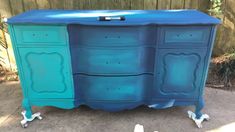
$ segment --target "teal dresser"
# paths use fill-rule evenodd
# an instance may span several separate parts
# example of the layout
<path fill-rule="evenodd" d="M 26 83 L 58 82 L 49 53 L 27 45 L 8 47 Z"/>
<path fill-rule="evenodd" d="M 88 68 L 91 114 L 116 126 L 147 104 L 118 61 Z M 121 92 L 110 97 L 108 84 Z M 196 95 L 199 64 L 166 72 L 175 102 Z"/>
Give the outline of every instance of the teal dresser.
<path fill-rule="evenodd" d="M 204 105 L 203 93 L 217 25 L 221 22 L 217 19 L 195 10 L 163 10 L 159 11 L 127 10 L 114 11 L 110 10 L 83 10 L 79 11 L 73 10 L 33 10 L 8 19 L 9 28 L 22 87 L 23 95 L 22 107 L 26 110 L 22 112 L 24 118 L 21 122 L 22 127 L 27 127 L 29 122 L 35 118 L 42 119 L 39 113 L 32 113 L 31 106 L 52 106 L 60 108 L 69 109 L 77 107 L 81 105 L 86 105 L 94 109 L 100 109 L 113 112 L 128 109 L 132 109 L 141 105 L 145 105 L 151 108 L 160 109 L 176 106 L 182 106 L 195 105 L 195 112 L 188 111 L 189 117 L 193 119 L 199 128 L 203 126 L 201 124 L 204 119 L 209 120 L 209 115 L 200 113 Z"/>

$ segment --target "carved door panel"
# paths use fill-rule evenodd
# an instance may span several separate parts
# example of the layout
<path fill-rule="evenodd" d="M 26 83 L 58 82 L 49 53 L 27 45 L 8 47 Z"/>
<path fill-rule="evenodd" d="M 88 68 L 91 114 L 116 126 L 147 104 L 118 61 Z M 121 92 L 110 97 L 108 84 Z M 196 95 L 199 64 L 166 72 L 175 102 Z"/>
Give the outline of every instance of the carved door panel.
<path fill-rule="evenodd" d="M 29 96 L 29 98 L 72 98 L 73 96 L 73 89 L 71 85 L 72 84 L 71 79 L 72 79 L 71 70 L 69 66 L 69 57 L 66 48 L 61 47 L 57 48 L 54 47 L 50 48 L 19 48 L 19 53 L 21 62 L 23 69 L 23 76 L 24 78 L 22 79 L 25 83 L 27 87 L 27 91 Z"/>
<path fill-rule="evenodd" d="M 155 75 L 155 85 L 154 90 L 155 98 L 161 97 L 174 98 L 196 98 L 202 85 L 203 79 L 205 61 L 206 53 L 206 48 L 204 49 L 163 49 L 159 50 L 157 59 L 157 63 L 155 67 L 156 74 Z"/>

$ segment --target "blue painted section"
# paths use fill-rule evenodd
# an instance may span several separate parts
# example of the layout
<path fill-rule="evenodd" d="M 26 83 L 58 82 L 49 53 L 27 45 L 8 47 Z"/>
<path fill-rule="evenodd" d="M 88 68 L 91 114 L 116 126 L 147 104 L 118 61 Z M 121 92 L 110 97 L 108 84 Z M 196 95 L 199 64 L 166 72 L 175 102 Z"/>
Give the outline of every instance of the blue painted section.
<path fill-rule="evenodd" d="M 176 25 L 203 24 L 219 24 L 220 20 L 209 16 L 201 12 L 194 10 L 32 10 L 16 16 L 9 19 L 7 23 L 16 24 L 14 23 L 46 24 L 75 24 L 96 25 L 140 25 L 153 24 Z M 103 21 L 101 22 L 97 19 L 101 16 L 120 17 L 122 16 L 126 17 L 124 21 L 115 20 L 109 21 Z"/>
<path fill-rule="evenodd" d="M 206 26 L 197 25 L 189 26 L 158 26 L 154 25 L 136 26 L 93 26 L 70 24 L 68 28 L 74 80 L 75 92 L 75 105 L 78 106 L 84 104 L 96 109 L 101 109 L 109 111 L 115 111 L 133 108 L 143 104 L 151 106 L 151 108 L 165 108 L 177 105 L 190 104 L 192 105 L 197 104 L 197 100 L 201 95 L 200 90 L 205 82 L 202 78 L 205 74 L 205 63 L 208 58 L 207 50 L 210 45 L 210 37 L 212 26 Z M 178 99 L 185 100 L 179 103 Z M 193 100 L 188 103 L 187 100 Z M 90 37 L 88 34 L 95 37 Z M 158 101 L 162 99 L 164 101 Z"/>
<path fill-rule="evenodd" d="M 22 104 L 26 111 L 26 115 L 29 119 L 32 115 L 31 106 L 53 106 L 66 109 L 70 109 L 82 105 L 87 105 L 92 108 L 110 111 L 118 111 L 126 109 L 132 109 L 141 105 L 147 105 L 148 107 L 157 109 L 178 106 L 195 105 L 197 118 L 201 116 L 201 110 L 204 105 L 203 94 L 209 62 L 215 35 L 215 25 L 221 22 L 218 20 L 195 10 L 147 11 L 134 10 L 132 11 L 111 11 L 103 10 L 97 11 L 33 10 L 14 17 L 8 20 L 15 55 L 21 81 L 24 98 Z M 125 21 L 114 20 L 108 21 L 98 21 L 99 16 L 125 16 Z"/>

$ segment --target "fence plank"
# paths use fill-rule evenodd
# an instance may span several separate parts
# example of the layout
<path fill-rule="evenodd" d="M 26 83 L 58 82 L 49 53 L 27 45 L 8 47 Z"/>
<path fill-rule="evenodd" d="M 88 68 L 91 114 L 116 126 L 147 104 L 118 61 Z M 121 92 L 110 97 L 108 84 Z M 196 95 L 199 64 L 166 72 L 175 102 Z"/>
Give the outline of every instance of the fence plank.
<path fill-rule="evenodd" d="M 121 8 L 120 9 L 130 10 L 131 8 L 131 0 L 121 0 L 121 5 L 120 3 Z"/>
<path fill-rule="evenodd" d="M 171 1 L 169 0 L 158 0 L 158 9 L 170 9 L 170 5 Z"/>
<path fill-rule="evenodd" d="M 66 0 L 49 0 L 50 4 L 52 9 L 64 9 L 64 1 Z"/>
<path fill-rule="evenodd" d="M 130 9 L 130 3 L 131 5 L 130 0 L 108 0 L 106 4 L 107 4 L 106 7 L 106 9 L 124 9 L 122 10 L 126 9 Z"/>
<path fill-rule="evenodd" d="M 138 9 L 139 10 L 144 9 L 144 0 L 131 0 L 131 9 Z"/>
<path fill-rule="evenodd" d="M 198 8 L 200 8 L 198 9 L 206 13 L 208 12 L 209 4 L 210 6 L 210 1 L 208 0 L 199 0 L 198 4 L 199 3 L 198 7 L 199 6 Z"/>
<path fill-rule="evenodd" d="M 12 16 L 11 8 L 9 0 L 1 0 L 0 8 L 0 12 L 1 16 L 5 17 L 9 17 Z"/>
<path fill-rule="evenodd" d="M 144 9 L 151 10 L 149 9 L 153 10 L 157 9 L 157 0 L 144 0 Z"/>
<path fill-rule="evenodd" d="M 50 9 L 51 8 L 49 0 L 36 0 L 36 2 L 39 10 L 40 9 Z"/>
<path fill-rule="evenodd" d="M 24 8 L 25 11 L 33 9 L 37 9 L 38 8 L 37 5 L 36 0 L 23 0 L 23 4 Z"/>
<path fill-rule="evenodd" d="M 22 0 L 10 0 L 11 7 L 12 13 L 13 16 L 23 12 L 24 10 L 23 3 L 22 5 Z"/>
<path fill-rule="evenodd" d="M 73 0 L 73 9 L 83 9 L 83 0 Z"/>
<path fill-rule="evenodd" d="M 184 0 L 171 0 L 171 9 L 183 9 L 184 7 Z"/>
<path fill-rule="evenodd" d="M 198 0 L 185 0 L 185 8 L 188 9 L 198 9 Z"/>
<path fill-rule="evenodd" d="M 119 9 L 120 7 L 120 0 L 108 0 L 106 4 L 107 9 Z"/>
<path fill-rule="evenodd" d="M 73 9 L 73 2 L 75 1 L 71 0 L 65 0 L 64 3 L 64 9 Z"/>
<path fill-rule="evenodd" d="M 90 3 L 91 7 L 91 9 L 95 9 L 93 10 L 100 9 L 108 9 L 107 3 L 108 5 L 109 0 L 90 0 L 91 5 Z"/>

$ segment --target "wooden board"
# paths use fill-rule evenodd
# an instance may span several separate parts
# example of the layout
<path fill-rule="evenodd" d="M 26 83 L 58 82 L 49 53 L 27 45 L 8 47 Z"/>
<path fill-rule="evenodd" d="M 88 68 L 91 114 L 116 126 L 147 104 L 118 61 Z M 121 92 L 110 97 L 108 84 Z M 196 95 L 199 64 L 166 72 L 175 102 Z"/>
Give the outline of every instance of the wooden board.
<path fill-rule="evenodd" d="M 51 8 L 49 0 L 36 0 L 36 2 L 39 10 L 40 9 L 50 9 Z"/>
<path fill-rule="evenodd" d="M 171 9 L 183 9 L 184 7 L 184 0 L 171 0 Z"/>
<path fill-rule="evenodd" d="M 144 9 L 144 0 L 131 0 L 131 9 L 138 9 L 139 10 Z"/>
<path fill-rule="evenodd" d="M 115 9 L 126 10 L 130 9 L 131 4 L 130 6 L 131 3 L 130 0 L 108 0 L 106 4 L 108 5 L 106 6 L 108 10 L 109 9 Z"/>
<path fill-rule="evenodd" d="M 50 4 L 52 9 L 64 9 L 64 0 L 49 0 Z"/>
<path fill-rule="evenodd" d="M 21 0 L 10 0 L 11 7 L 12 13 L 13 16 L 21 13 L 24 12 L 23 1 Z"/>
<path fill-rule="evenodd" d="M 73 9 L 73 2 L 75 1 L 71 0 L 64 0 L 64 9 Z"/>
<path fill-rule="evenodd" d="M 144 9 L 149 10 L 153 10 L 157 9 L 157 0 L 144 0 Z"/>
<path fill-rule="evenodd" d="M 73 9 L 83 9 L 83 1 L 81 0 L 73 0 Z"/>
<path fill-rule="evenodd" d="M 188 9 L 198 9 L 198 0 L 185 0 L 185 8 Z"/>
<path fill-rule="evenodd" d="M 0 13 L 2 17 L 8 17 L 12 16 L 11 7 L 9 0 L 1 0 L 0 9 Z"/>
<path fill-rule="evenodd" d="M 170 5 L 171 1 L 169 0 L 158 0 L 158 9 L 170 9 Z"/>
<path fill-rule="evenodd" d="M 200 10 L 206 13 L 207 12 L 208 12 L 210 1 L 208 0 L 198 0 L 198 4 L 199 2 L 198 6 L 199 10 Z"/>
<path fill-rule="evenodd" d="M 93 9 L 94 10 L 98 9 L 99 10 L 103 9 L 107 9 L 107 5 L 108 1 L 106 0 L 89 0 L 90 2 L 90 8 L 88 9 Z"/>
<path fill-rule="evenodd" d="M 24 8 L 25 11 L 33 9 L 38 9 L 37 5 L 36 0 L 23 0 L 23 4 Z"/>

